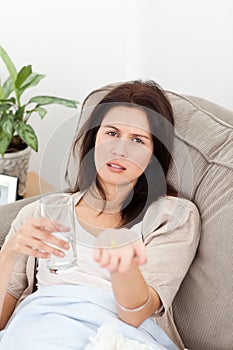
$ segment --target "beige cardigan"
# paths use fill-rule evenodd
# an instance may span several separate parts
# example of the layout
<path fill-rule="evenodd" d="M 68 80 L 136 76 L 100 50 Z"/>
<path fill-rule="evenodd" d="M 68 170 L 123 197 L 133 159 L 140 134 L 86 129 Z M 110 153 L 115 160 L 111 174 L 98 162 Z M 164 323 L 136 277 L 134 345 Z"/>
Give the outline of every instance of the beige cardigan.
<path fill-rule="evenodd" d="M 161 298 L 164 308 L 164 313 L 157 315 L 153 315 L 155 320 L 165 331 L 168 335 L 180 349 L 184 348 L 172 317 L 172 303 L 179 288 L 194 258 L 199 241 L 200 231 L 200 219 L 198 211 L 195 205 L 189 200 L 168 196 L 159 199 L 150 205 L 144 217 L 142 224 L 142 233 L 147 252 L 147 263 L 140 268 L 147 283 L 155 289 Z M 16 263 L 8 288 L 8 293 L 12 295 L 18 299 L 18 303 L 33 292 L 35 259 L 32 257 L 23 256 Z M 7 241 L 11 235 L 16 233 L 20 226 L 29 218 L 38 216 L 39 212 L 38 200 L 24 207 L 20 212 L 12 224 L 11 229 L 6 239 Z M 81 192 L 73 195 L 76 204 L 82 196 Z"/>

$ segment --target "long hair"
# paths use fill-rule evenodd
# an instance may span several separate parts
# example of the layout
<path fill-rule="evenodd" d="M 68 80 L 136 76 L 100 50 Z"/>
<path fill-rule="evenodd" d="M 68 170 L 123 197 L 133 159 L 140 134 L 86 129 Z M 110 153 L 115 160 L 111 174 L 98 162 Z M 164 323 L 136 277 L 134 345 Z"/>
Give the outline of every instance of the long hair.
<path fill-rule="evenodd" d="M 152 81 L 145 81 L 137 80 L 120 84 L 111 91 L 98 103 L 85 123 L 79 132 L 73 146 L 73 153 L 78 148 L 80 152 L 80 161 L 76 185 L 73 191 L 85 190 L 95 183 L 99 193 L 104 200 L 106 200 L 106 196 L 103 188 L 98 180 L 94 159 L 94 152 L 96 136 L 101 123 L 105 115 L 112 108 L 118 106 L 124 106 L 141 109 L 146 113 L 151 131 L 153 143 L 153 155 L 150 162 L 142 175 L 138 178 L 137 182 L 132 191 L 126 199 L 122 206 L 121 215 L 122 225 L 131 226 L 137 222 L 141 221 L 147 208 L 150 204 L 161 196 L 168 194 L 173 195 L 177 194 L 172 188 L 167 185 L 166 176 L 170 161 L 174 135 L 174 121 L 172 108 L 164 92 L 159 85 Z"/>

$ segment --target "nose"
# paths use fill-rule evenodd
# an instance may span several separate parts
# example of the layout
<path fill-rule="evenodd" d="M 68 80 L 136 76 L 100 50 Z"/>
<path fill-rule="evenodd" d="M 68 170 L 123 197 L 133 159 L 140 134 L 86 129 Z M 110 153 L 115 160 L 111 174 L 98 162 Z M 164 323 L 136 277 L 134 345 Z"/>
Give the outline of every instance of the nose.
<path fill-rule="evenodd" d="M 115 139 L 117 140 L 111 141 L 113 142 L 112 149 L 112 153 L 113 153 L 115 157 L 127 157 L 128 153 L 127 146 L 127 140 L 119 139 Z"/>

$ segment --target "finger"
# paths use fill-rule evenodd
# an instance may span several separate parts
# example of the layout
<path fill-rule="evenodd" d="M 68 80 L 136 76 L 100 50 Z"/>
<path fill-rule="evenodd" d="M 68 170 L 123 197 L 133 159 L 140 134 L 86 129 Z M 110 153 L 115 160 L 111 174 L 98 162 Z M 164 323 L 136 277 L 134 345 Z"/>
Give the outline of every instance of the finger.
<path fill-rule="evenodd" d="M 68 242 L 65 240 L 57 237 L 53 234 L 43 230 L 34 228 L 33 233 L 33 238 L 37 239 L 38 240 L 43 241 L 61 248 L 67 250 L 68 250 L 70 246 Z"/>
<path fill-rule="evenodd" d="M 21 235 L 22 239 L 24 237 L 31 237 L 35 238 L 39 240 L 46 241 L 51 244 L 53 244 L 63 249 L 68 250 L 70 246 L 69 247 L 69 243 L 65 240 L 61 238 L 55 236 L 55 233 L 53 236 L 53 231 L 48 232 L 48 230 L 43 230 L 40 225 L 40 227 L 37 227 L 33 225 L 32 221 L 29 220 L 26 224 L 21 227 L 18 233 L 18 238 L 19 240 Z"/>
<path fill-rule="evenodd" d="M 67 226 L 64 225 L 58 222 L 55 222 L 51 220 L 48 218 L 33 218 L 28 221 L 33 225 L 33 226 L 39 228 L 41 227 L 46 228 L 47 231 L 60 231 L 58 232 L 66 231 L 64 232 L 70 231 L 71 227 Z"/>
<path fill-rule="evenodd" d="M 111 272 L 116 272 L 118 271 L 118 267 L 120 262 L 120 257 L 118 256 L 111 256 L 109 263 L 107 266 L 107 269 Z"/>
<path fill-rule="evenodd" d="M 110 258 L 109 252 L 106 250 L 102 249 L 100 260 L 100 264 L 102 267 L 106 267 L 109 264 Z"/>
<path fill-rule="evenodd" d="M 126 273 L 129 270 L 130 264 L 132 260 L 132 256 L 128 255 L 126 256 L 122 256 L 119 262 L 118 268 L 118 272 L 124 274 L 122 273 Z"/>
<path fill-rule="evenodd" d="M 21 247 L 21 248 L 18 252 L 18 253 L 29 256 L 32 256 L 36 258 L 48 259 L 50 258 L 50 254 L 46 252 L 42 252 L 36 249 L 33 249 L 29 247 L 23 246 L 25 247 Z"/>
<path fill-rule="evenodd" d="M 39 251 L 54 255 L 60 257 L 64 257 L 65 255 L 66 254 L 62 251 L 53 246 L 47 244 L 39 240 L 33 239 L 29 240 L 28 239 L 25 245 L 27 247 L 38 250 Z"/>
<path fill-rule="evenodd" d="M 96 262 L 99 262 L 101 258 L 101 249 L 94 249 L 93 252 L 93 257 Z"/>
<path fill-rule="evenodd" d="M 145 246 L 141 240 L 134 242 L 132 245 L 134 249 L 134 255 L 136 259 L 138 265 L 142 265 L 142 264 L 146 263 L 147 260 L 146 255 L 146 250 Z"/>

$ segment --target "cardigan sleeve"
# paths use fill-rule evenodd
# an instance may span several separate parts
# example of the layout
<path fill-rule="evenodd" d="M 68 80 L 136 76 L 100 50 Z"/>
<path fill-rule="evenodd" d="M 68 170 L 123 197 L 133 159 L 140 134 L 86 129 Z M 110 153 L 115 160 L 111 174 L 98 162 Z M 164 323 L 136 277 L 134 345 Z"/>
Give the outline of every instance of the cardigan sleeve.
<path fill-rule="evenodd" d="M 177 292 L 195 256 L 200 236 L 200 217 L 197 207 L 189 200 L 168 196 L 158 200 L 150 206 L 145 215 L 142 226 L 144 242 L 146 246 L 147 258 L 147 263 L 140 267 L 145 279 L 149 285 L 155 289 L 161 299 L 164 309 L 164 315 L 171 306 Z"/>
<path fill-rule="evenodd" d="M 33 287 L 34 272 L 33 265 L 34 267 L 35 258 L 26 256 L 21 254 L 17 260 L 14 267 L 10 280 L 8 284 L 7 292 L 18 300 L 21 298 L 25 291 L 32 291 Z M 5 244 L 9 240 L 12 235 L 17 234 L 17 232 L 20 227 L 27 219 L 38 216 L 38 201 L 31 203 L 22 208 L 15 219 L 12 223 L 11 228 L 5 240 Z"/>

